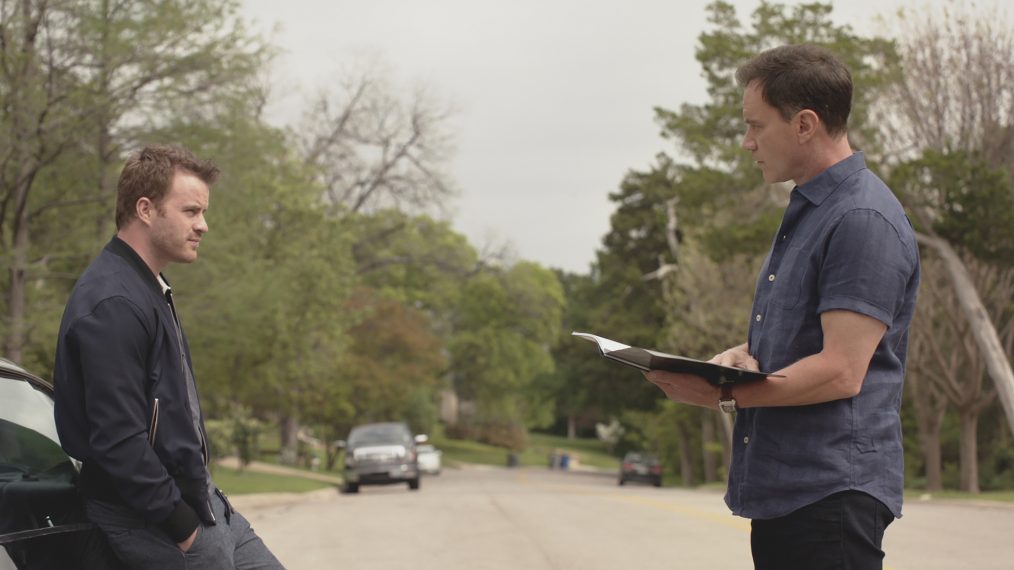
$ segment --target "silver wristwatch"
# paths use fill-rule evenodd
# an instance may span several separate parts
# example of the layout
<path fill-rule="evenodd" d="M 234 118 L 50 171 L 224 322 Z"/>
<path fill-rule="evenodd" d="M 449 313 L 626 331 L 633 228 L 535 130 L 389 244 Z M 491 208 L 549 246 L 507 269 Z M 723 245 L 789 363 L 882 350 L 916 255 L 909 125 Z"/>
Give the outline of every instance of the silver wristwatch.
<path fill-rule="evenodd" d="M 722 412 L 731 414 L 737 411 L 737 404 L 735 398 L 733 397 L 731 384 L 722 384 L 720 397 L 718 403 L 718 407 Z"/>

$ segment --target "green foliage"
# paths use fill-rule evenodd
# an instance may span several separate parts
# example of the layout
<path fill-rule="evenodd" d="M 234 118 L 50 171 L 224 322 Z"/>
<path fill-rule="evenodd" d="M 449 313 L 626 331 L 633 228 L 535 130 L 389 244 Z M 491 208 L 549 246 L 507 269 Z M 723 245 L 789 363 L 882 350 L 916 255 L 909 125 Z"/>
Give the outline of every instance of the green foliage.
<path fill-rule="evenodd" d="M 508 437 L 513 445 L 520 445 L 525 426 L 542 426 L 552 422 L 553 401 L 536 401 L 528 397 L 540 376 L 552 372 L 554 365 L 550 350 L 557 340 L 564 303 L 563 291 L 555 274 L 533 263 L 521 262 L 507 268 L 490 268 L 475 275 L 462 285 L 461 299 L 453 318 L 454 335 L 449 345 L 453 386 L 461 398 L 475 403 L 475 413 L 464 421 L 477 426 L 481 423 L 484 437 Z"/>
<path fill-rule="evenodd" d="M 811 43 L 827 47 L 849 66 L 855 83 L 854 98 L 849 130 L 850 142 L 873 155 L 879 147 L 879 132 L 870 120 L 871 106 L 898 72 L 898 56 L 893 43 L 882 39 L 858 37 L 848 26 L 837 26 L 831 21 L 832 4 L 812 3 L 789 7 L 783 4 L 762 2 L 752 15 L 750 28 L 741 24 L 732 5 L 715 1 L 708 7 L 712 29 L 701 34 L 696 56 L 708 81 L 709 102 L 699 105 L 684 104 L 679 111 L 655 109 L 664 137 L 677 145 L 677 157 L 669 168 L 679 200 L 681 226 L 686 233 L 698 235 L 710 256 L 719 261 L 735 254 L 763 253 L 779 221 L 785 198 L 772 199 L 758 187 L 759 177 L 750 155 L 739 147 L 744 130 L 741 117 L 741 90 L 735 81 L 735 72 L 739 65 L 763 50 L 789 43 Z M 676 162 L 683 157 L 689 159 L 684 163 Z"/>
<path fill-rule="evenodd" d="M 443 384 L 443 374 L 446 364 L 440 339 L 431 331 L 429 320 L 424 313 L 392 300 L 379 298 L 369 290 L 359 291 L 350 301 L 345 310 L 361 314 L 361 320 L 348 331 L 352 343 L 343 368 L 335 371 L 337 377 L 351 388 L 346 398 L 352 407 L 351 414 L 344 423 L 348 428 L 354 423 L 401 420 L 415 415 L 417 423 L 412 426 L 417 430 L 430 426 L 436 391 Z"/>
<path fill-rule="evenodd" d="M 238 404 L 233 404 L 229 409 L 228 415 L 222 419 L 206 420 L 206 430 L 210 441 L 211 455 L 213 460 L 235 455 L 239 458 L 241 471 L 260 455 L 259 438 L 265 428 L 265 424 L 253 416 L 251 411 L 248 407 Z"/>
<path fill-rule="evenodd" d="M 629 368 L 600 359 L 594 346 L 571 335 L 573 331 L 597 333 L 628 341 L 625 331 L 631 332 L 632 326 L 620 326 L 618 316 L 607 314 L 612 309 L 623 312 L 608 295 L 609 290 L 593 276 L 560 273 L 558 277 L 563 287 L 567 303 L 557 345 L 551 350 L 555 366 L 553 372 L 539 376 L 537 397 L 556 402 L 556 416 L 576 420 L 583 418 L 597 419 L 617 416 L 628 408 L 649 409 L 655 406 L 660 394 L 656 387 L 644 381 L 642 376 Z M 639 330 L 645 323 L 636 323 Z M 657 313 L 652 319 L 660 318 Z"/>
<path fill-rule="evenodd" d="M 947 152 L 927 149 L 921 157 L 898 166 L 892 172 L 891 185 L 911 208 L 918 210 L 927 209 L 934 213 L 929 221 L 932 225 L 929 229 L 956 246 L 965 248 L 979 258 L 993 264 L 1014 266 L 1014 187 L 1005 168 L 992 167 L 982 158 L 964 151 Z"/>
<path fill-rule="evenodd" d="M 255 472 L 250 470 L 239 470 L 218 466 L 214 468 L 214 483 L 228 494 L 233 495 L 260 493 L 299 493 L 334 487 L 332 484 L 297 476 L 279 475 Z"/>
<path fill-rule="evenodd" d="M 437 221 L 425 215 L 413 216 L 394 210 L 383 210 L 371 215 L 349 215 L 343 219 L 356 237 L 352 248 L 362 282 L 384 296 L 426 311 L 435 319 L 450 313 L 457 302 L 460 282 L 474 273 L 478 266 L 478 257 L 474 249 L 461 234 L 455 233 L 447 221 Z M 441 327 L 441 334 L 447 334 L 446 323 L 435 323 Z"/>
<path fill-rule="evenodd" d="M 47 377 L 52 366 L 55 335 L 66 297 L 77 276 L 112 233 L 115 171 L 123 153 L 158 138 L 161 127 L 185 119 L 215 125 L 214 116 L 237 107 L 248 109 L 261 94 L 258 75 L 271 54 L 259 37 L 247 31 L 238 15 L 239 3 L 231 0 L 168 1 L 156 3 L 46 2 L 34 1 L 7 3 L 0 27 L 0 127 L 0 202 L 0 237 L 9 256 L 2 257 L 4 315 L 0 328 L 9 348 L 22 351 L 21 362 Z M 17 314 L 23 300 L 23 317 Z"/>
<path fill-rule="evenodd" d="M 679 480 L 683 486 L 691 486 L 696 484 L 695 480 L 682 476 L 702 472 L 703 461 L 700 428 L 701 414 L 712 412 L 698 408 L 681 405 L 665 399 L 657 411 L 651 412 L 630 410 L 622 416 L 621 422 L 627 429 L 619 449 L 623 451 L 630 450 L 644 450 L 657 455 L 667 473 L 681 474 Z M 691 465 L 684 465 L 685 460 Z"/>

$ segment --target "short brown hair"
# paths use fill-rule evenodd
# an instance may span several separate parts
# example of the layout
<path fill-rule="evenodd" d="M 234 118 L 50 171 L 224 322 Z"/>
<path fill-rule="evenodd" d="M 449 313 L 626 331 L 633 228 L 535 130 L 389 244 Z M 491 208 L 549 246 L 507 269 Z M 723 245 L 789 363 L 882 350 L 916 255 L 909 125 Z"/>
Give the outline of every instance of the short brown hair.
<path fill-rule="evenodd" d="M 176 172 L 185 172 L 198 177 L 209 186 L 215 182 L 220 171 L 212 162 L 199 159 L 188 150 L 181 147 L 166 145 L 150 145 L 131 155 L 128 159 L 120 175 L 117 186 L 116 225 L 119 230 L 136 214 L 136 203 L 142 197 L 148 198 L 157 206 L 161 203 L 169 189 Z"/>
<path fill-rule="evenodd" d="M 801 44 L 783 46 L 764 51 L 741 66 L 736 73 L 736 79 L 740 87 L 744 88 L 754 81 L 758 81 L 763 100 L 777 110 L 786 121 L 796 113 L 805 109 L 813 110 L 825 125 L 830 136 L 845 134 L 852 103 L 853 84 L 851 75 L 847 67 L 828 50 L 814 45 Z"/>

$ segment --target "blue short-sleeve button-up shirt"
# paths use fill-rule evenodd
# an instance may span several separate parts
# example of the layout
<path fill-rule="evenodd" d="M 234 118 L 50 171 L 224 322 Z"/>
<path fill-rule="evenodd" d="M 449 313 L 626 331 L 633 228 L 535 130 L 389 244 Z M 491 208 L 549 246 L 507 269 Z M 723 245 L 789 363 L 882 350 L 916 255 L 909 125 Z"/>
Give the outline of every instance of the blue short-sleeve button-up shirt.
<path fill-rule="evenodd" d="M 919 257 L 914 232 L 904 210 L 887 186 L 866 167 L 863 155 L 858 152 L 836 164 L 794 191 L 757 282 L 749 329 L 749 350 L 762 370 L 776 371 L 822 350 L 823 342 L 820 314 L 830 310 L 848 310 L 877 319 L 888 327 L 876 349 L 859 394 L 852 398 L 806 406 L 741 409 L 737 414 L 733 442 L 734 447 L 726 502 L 735 514 L 754 519 L 777 518 L 841 490 L 865 491 L 885 504 L 897 518 L 901 513 L 903 485 L 903 458 L 899 410 L 901 402 L 909 326 L 913 315 L 919 279 Z"/>

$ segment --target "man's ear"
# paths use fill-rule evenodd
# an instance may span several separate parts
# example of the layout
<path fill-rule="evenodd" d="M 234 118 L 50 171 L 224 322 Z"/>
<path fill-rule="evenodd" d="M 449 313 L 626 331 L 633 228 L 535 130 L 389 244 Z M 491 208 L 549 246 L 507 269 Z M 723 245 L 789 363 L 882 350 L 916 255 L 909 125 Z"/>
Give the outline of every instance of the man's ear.
<path fill-rule="evenodd" d="M 152 218 L 155 214 L 155 206 L 149 197 L 141 197 L 136 202 L 135 206 L 137 218 L 146 225 L 150 224 Z"/>
<path fill-rule="evenodd" d="M 809 109 L 803 109 L 796 114 L 796 126 L 797 140 L 799 144 L 804 144 L 810 141 L 816 135 L 821 123 L 820 119 L 816 113 Z"/>

